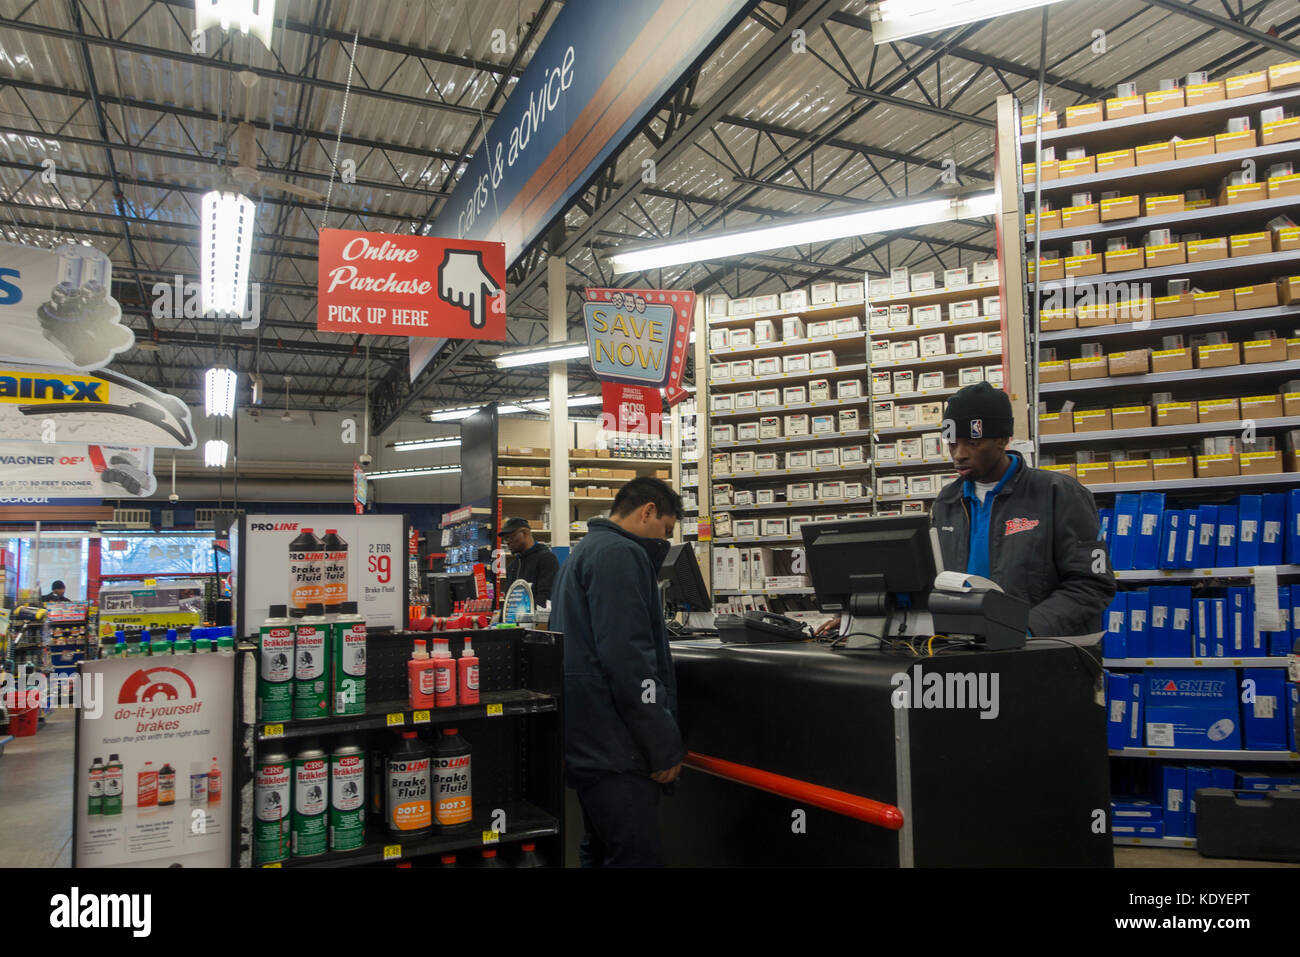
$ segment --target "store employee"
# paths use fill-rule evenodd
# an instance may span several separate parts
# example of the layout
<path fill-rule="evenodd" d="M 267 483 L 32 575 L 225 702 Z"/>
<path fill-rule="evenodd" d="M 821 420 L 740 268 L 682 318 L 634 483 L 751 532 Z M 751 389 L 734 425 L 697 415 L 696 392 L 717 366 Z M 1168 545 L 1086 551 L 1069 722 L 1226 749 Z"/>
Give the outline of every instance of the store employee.
<path fill-rule="evenodd" d="M 66 602 L 71 600 L 65 596 L 66 586 L 62 580 L 55 580 L 52 585 L 50 593 L 42 596 L 42 603 L 59 602 Z"/>
<path fill-rule="evenodd" d="M 930 516 L 938 533 L 944 568 L 990 578 L 1007 593 L 1030 603 L 1028 630 L 1032 636 L 1073 636 L 1103 631 L 1103 615 L 1116 590 L 1106 547 L 1099 540 L 1099 520 L 1092 494 L 1072 477 L 1031 467 L 1019 453 L 1007 450 L 1015 426 L 1008 394 L 984 382 L 963 388 L 951 398 L 944 412 L 944 428 L 958 478 L 939 493 Z"/>
<path fill-rule="evenodd" d="M 499 534 L 513 555 L 507 562 L 506 592 L 514 581 L 521 578 L 531 584 L 535 607 L 540 608 L 550 600 L 552 588 L 559 565 L 557 558 L 547 546 L 534 540 L 528 520 L 521 518 L 511 518 Z"/>

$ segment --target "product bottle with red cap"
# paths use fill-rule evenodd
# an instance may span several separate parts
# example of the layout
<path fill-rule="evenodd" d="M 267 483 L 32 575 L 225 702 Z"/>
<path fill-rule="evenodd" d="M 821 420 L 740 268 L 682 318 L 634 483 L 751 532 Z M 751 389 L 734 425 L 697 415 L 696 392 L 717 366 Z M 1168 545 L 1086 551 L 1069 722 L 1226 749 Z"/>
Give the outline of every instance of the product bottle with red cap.
<path fill-rule="evenodd" d="M 517 868 L 542 868 L 546 866 L 544 860 L 537 854 L 534 842 L 526 842 L 521 845 L 521 855 L 515 866 Z"/>
<path fill-rule="evenodd" d="M 487 848 L 482 851 L 480 863 L 479 867 L 503 868 L 506 866 L 499 858 L 496 848 Z"/>
<path fill-rule="evenodd" d="M 443 854 L 440 858 L 440 862 L 439 866 L 443 868 L 454 868 L 458 867 L 457 858 L 455 854 Z"/>
<path fill-rule="evenodd" d="M 464 642 L 462 653 L 457 661 L 458 677 L 458 695 L 459 703 L 463 705 L 479 703 L 479 659 L 474 654 L 471 640 L 467 637 Z"/>
<path fill-rule="evenodd" d="M 428 653 L 426 641 L 416 640 L 412 657 L 408 662 L 408 692 L 409 704 L 412 709 L 429 709 L 435 707 L 435 693 L 436 685 L 435 664 Z"/>
<path fill-rule="evenodd" d="M 438 638 L 433 640 L 433 651 L 432 656 L 435 673 L 436 707 L 454 707 L 457 703 L 456 666 L 450 651 L 448 638 Z"/>

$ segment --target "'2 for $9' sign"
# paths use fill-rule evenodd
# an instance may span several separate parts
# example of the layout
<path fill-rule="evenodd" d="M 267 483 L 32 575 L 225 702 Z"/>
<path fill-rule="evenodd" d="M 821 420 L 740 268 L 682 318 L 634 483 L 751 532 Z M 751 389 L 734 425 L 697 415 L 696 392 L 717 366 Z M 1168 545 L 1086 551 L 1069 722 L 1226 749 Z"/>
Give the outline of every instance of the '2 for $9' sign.
<path fill-rule="evenodd" d="M 642 296 L 615 293 L 608 302 L 588 302 L 584 304 L 584 317 L 589 343 L 591 367 L 600 378 L 612 381 L 623 381 L 645 386 L 663 387 L 668 382 L 672 351 L 672 337 L 676 326 L 675 307 L 669 304 L 648 303 Z"/>

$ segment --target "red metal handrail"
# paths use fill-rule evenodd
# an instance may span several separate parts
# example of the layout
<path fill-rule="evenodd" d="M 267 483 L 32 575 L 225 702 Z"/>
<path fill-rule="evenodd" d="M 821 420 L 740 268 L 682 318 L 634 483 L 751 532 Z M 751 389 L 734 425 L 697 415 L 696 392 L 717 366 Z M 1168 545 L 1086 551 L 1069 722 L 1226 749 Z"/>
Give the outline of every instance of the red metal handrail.
<path fill-rule="evenodd" d="M 898 807 L 841 791 L 694 752 L 688 752 L 685 762 L 686 766 L 760 790 L 846 816 L 880 827 L 897 831 L 903 827 L 903 813 Z"/>

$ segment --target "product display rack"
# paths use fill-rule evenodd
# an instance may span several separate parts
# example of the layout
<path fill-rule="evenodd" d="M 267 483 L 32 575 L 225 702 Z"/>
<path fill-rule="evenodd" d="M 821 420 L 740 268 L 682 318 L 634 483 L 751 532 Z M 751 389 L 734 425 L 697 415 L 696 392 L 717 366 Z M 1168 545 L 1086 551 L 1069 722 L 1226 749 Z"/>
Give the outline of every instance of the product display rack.
<path fill-rule="evenodd" d="M 557 867 L 563 861 L 563 638 L 555 633 L 510 628 L 438 632 L 372 631 L 367 637 L 367 707 L 364 714 L 278 722 L 247 721 L 242 725 L 246 764 L 241 767 L 241 816 L 245 837 L 239 856 L 241 867 L 345 867 L 411 860 L 492 846 L 512 846 L 534 840 L 542 857 Z M 413 730 L 434 734 L 451 725 L 472 746 L 471 787 L 473 818 L 472 822 L 415 839 L 396 838 L 368 813 L 364 847 L 255 865 L 247 835 L 252 825 L 253 771 L 262 755 L 280 751 L 291 756 L 310 738 L 328 754 L 342 735 L 364 745 L 367 756 L 366 807 L 371 809 L 371 762 L 396 731 Z M 458 658 L 468 638 L 479 660 L 480 702 L 425 710 L 411 708 L 405 694 L 412 643 L 446 637 L 453 655 Z M 258 653 L 253 644 L 240 647 L 245 673 L 257 671 Z M 475 865 L 476 859 L 460 859 L 460 866 Z M 505 829 L 495 830 L 504 813 Z M 245 704 L 246 714 L 256 703 Z"/>
<path fill-rule="evenodd" d="M 1242 493 L 1284 490 L 1300 481 L 1286 436 L 1300 425 L 1300 416 L 1283 412 L 1284 383 L 1300 374 L 1295 347 L 1300 303 L 1290 304 L 1274 280 L 1300 272 L 1300 249 L 1282 247 L 1283 233 L 1270 230 L 1269 222 L 1280 215 L 1298 219 L 1300 195 L 1283 195 L 1282 181 L 1265 187 L 1268 198 L 1229 204 L 1218 180 L 1253 163 L 1262 184 L 1272 164 L 1300 160 L 1300 141 L 1261 145 L 1257 131 L 1249 148 L 1161 163 L 1020 184 L 1037 229 L 1045 214 L 1032 206 L 1036 195 L 1058 209 L 1073 205 L 1075 192 L 1137 198 L 1129 206 L 1138 216 L 1022 233 L 1031 260 L 1035 246 L 1057 254 L 1068 270 L 1097 268 L 1071 244 L 1088 239 L 1105 267 L 1109 243 L 1123 237 L 1129 249 L 1142 250 L 1148 231 L 1168 229 L 1173 235 L 1149 243 L 1185 261 L 1039 281 L 1034 273 L 1047 264 L 1029 262 L 1025 296 L 1034 304 L 1031 355 L 1053 365 L 1031 365 L 1034 405 L 1048 414 L 1052 435 L 1034 429 L 1038 447 L 1051 465 L 1091 461 L 1186 458 L 1196 464 L 1194 478 L 1115 482 L 1101 477 L 1087 485 L 1105 507 L 1115 493 L 1157 491 L 1170 495 L 1169 509 L 1227 501 Z M 1089 156 L 1180 138 L 1185 140 L 1222 133 L 1231 117 L 1249 117 L 1252 130 L 1261 128 L 1260 110 L 1300 102 L 1300 88 L 1292 87 L 1259 95 L 1016 137 L 1024 159 L 1040 174 L 1044 167 L 1034 143 L 1058 149 L 1083 147 Z M 1286 751 L 1128 747 L 1108 750 L 1126 779 L 1144 761 L 1251 765 L 1295 762 L 1300 756 Z M 1104 356 L 1187 347 L 1187 360 L 1167 351 L 1169 372 L 1144 358 L 1145 372 L 1043 383 L 1041 375 L 1070 373 L 1069 359 L 1083 356 L 1082 343 L 1098 343 Z M 1253 415 L 1239 408 L 1232 420 L 1161 423 L 1156 416 L 1157 392 L 1193 406 L 1204 400 L 1277 395 L 1272 414 Z M 1103 667 L 1119 674 L 1158 669 L 1287 669 L 1288 657 L 1143 657 L 1103 658 Z M 1242 442 L 1247 435 L 1266 437 L 1281 455 L 1283 472 L 1255 475 L 1201 475 L 1200 453 L 1226 452 L 1232 437 L 1232 454 L 1265 449 Z M 1121 589 L 1166 583 L 1212 584 L 1255 579 L 1257 566 L 1214 568 L 1116 570 Z M 1056 414 L 1068 400 L 1073 411 L 1146 407 L 1147 423 L 1077 432 Z M 1236 346 L 1238 364 L 1204 367 L 1191 337 L 1221 333 Z M 1139 322 L 1112 307 L 1110 323 L 1084 326 L 1082 305 L 1131 299 L 1150 300 Z M 1194 297 L 1170 300 L 1169 280 L 1187 279 L 1192 290 L 1218 291 L 1228 308 L 1179 316 L 1198 307 Z M 1205 190 L 1200 206 L 1151 213 L 1148 196 L 1177 194 L 1194 187 Z M 1286 340 L 1285 359 L 1247 363 L 1244 342 L 1266 338 Z M 1187 262 L 1187 238 L 1224 238 L 1223 258 Z M 1115 845 L 1196 848 L 1195 837 L 1113 837 Z M 1232 238 L 1264 233 L 1271 247 L 1235 257 Z M 1284 580 L 1300 571 L 1295 565 L 1276 565 L 1267 568 Z M 1150 252 L 1125 257 L 1142 263 Z M 1262 283 L 1263 303 L 1251 294 Z"/>

